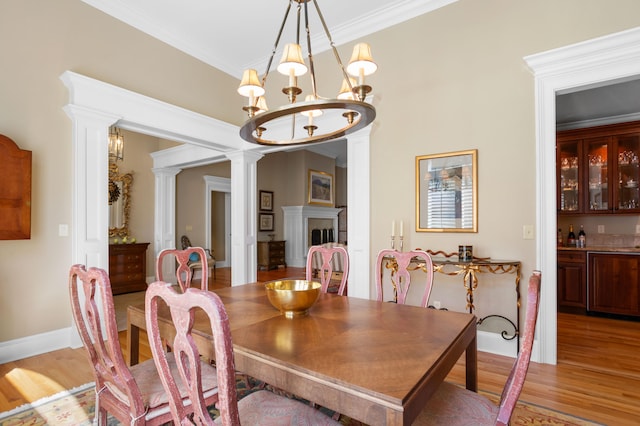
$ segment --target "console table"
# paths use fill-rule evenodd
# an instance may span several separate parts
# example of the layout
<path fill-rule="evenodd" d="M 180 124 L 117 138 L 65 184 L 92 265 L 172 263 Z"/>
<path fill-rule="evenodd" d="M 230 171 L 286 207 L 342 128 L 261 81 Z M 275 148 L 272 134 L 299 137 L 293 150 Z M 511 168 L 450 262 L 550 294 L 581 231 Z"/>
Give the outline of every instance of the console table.
<path fill-rule="evenodd" d="M 477 324 L 481 325 L 487 318 L 499 318 L 510 324 L 514 330 L 512 335 L 504 329 L 501 333 L 502 338 L 506 340 L 516 339 L 518 351 L 520 346 L 520 314 L 521 298 L 519 284 L 521 277 L 521 262 L 513 260 L 498 260 L 486 258 L 473 257 L 471 261 L 460 261 L 457 257 L 457 253 L 448 253 L 437 251 L 425 250 L 432 256 L 432 260 L 434 272 L 452 276 L 462 276 L 464 286 L 466 290 L 466 307 L 470 313 L 474 313 L 474 293 L 478 286 L 478 274 L 482 273 L 503 274 L 514 274 L 516 298 L 516 323 L 501 315 L 492 314 L 478 319 Z M 424 269 L 425 263 L 416 258 L 411 264 L 415 265 L 412 270 Z M 390 257 L 385 268 L 390 269 L 393 275 L 394 267 Z"/>

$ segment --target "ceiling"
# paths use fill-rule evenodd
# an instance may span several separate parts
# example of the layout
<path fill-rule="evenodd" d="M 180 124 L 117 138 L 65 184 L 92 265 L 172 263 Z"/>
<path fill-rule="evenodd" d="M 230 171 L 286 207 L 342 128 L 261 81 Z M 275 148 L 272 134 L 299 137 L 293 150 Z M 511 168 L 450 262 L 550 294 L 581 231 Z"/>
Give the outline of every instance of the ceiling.
<path fill-rule="evenodd" d="M 197 0 L 81 0 L 86 3 L 190 55 L 239 79 L 244 69 L 255 68 L 262 74 L 273 48 L 277 33 L 289 2 L 285 0 L 237 0 L 225 1 Z M 336 45 L 341 45 L 447 5 L 458 0 L 318 0 L 317 2 Z M 309 16 L 313 53 L 319 53 L 330 48 L 314 7 L 310 1 L 309 6 Z M 286 36 L 295 34 L 295 11 L 293 6 L 284 33 L 282 44 L 286 42 Z"/>
<path fill-rule="evenodd" d="M 279 27 L 285 15 L 288 0 L 248 0 L 242 1 L 176 0 L 81 0 L 86 3 L 123 22 L 239 79 L 244 69 L 255 68 L 262 75 L 271 54 Z M 370 34 L 440 8 L 458 0 L 323 0 L 318 3 L 336 46 L 351 43 Z M 558 128 L 583 127 L 585 122 L 596 121 L 605 117 L 617 116 L 627 121 L 640 119 L 640 75 L 630 79 L 605 86 L 584 88 L 561 94 L 557 98 L 556 113 Z M 309 14 L 313 53 L 317 54 L 329 49 L 330 45 L 322 30 L 314 8 L 310 2 Z M 346 143 L 331 142 L 303 148 L 335 158 L 337 165 L 346 166 Z M 288 19 L 284 34 L 294 34 L 295 15 Z"/>
<path fill-rule="evenodd" d="M 256 68 L 261 75 L 265 70 L 289 2 L 285 0 L 249 0 L 241 1 L 179 0 L 81 0 L 86 3 L 119 20 L 239 79 L 246 68 Z M 458 0 L 323 0 L 317 2 L 336 46 L 352 43 L 370 34 L 445 6 Z M 308 2 L 312 52 L 317 54 L 330 49 L 330 44 L 324 33 L 313 4 Z M 336 159 L 336 165 L 346 167 L 346 141 L 310 145 L 304 148 Z M 279 50 L 295 33 L 295 7 L 291 8 Z M 375 58 L 375 45 L 373 52 Z"/>

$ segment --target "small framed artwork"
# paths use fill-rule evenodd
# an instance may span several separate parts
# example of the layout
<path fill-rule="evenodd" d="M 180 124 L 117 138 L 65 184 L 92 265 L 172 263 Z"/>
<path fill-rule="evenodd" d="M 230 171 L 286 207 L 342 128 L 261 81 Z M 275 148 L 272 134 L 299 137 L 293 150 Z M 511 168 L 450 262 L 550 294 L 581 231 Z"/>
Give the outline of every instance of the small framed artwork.
<path fill-rule="evenodd" d="M 274 214 L 272 213 L 259 213 L 259 231 L 273 231 L 274 229 Z"/>
<path fill-rule="evenodd" d="M 260 210 L 267 211 L 273 211 L 273 192 L 271 191 L 266 191 L 260 190 L 259 193 L 259 206 Z"/>
<path fill-rule="evenodd" d="M 311 204 L 321 205 L 333 207 L 334 203 L 334 192 L 333 175 L 323 172 L 313 170 L 309 170 L 308 177 L 308 203 Z"/>

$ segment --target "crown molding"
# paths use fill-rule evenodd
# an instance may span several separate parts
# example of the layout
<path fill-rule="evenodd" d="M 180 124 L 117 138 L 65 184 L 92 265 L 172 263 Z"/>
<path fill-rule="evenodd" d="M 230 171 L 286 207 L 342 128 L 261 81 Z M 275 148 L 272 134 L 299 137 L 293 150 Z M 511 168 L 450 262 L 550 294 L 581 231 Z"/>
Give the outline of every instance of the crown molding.
<path fill-rule="evenodd" d="M 132 7 L 126 0 L 81 0 L 85 3 L 147 34 L 187 54 L 236 78 L 240 78 L 244 69 L 251 68 L 262 70 L 266 67 L 268 57 L 249 63 L 240 63 L 224 57 L 215 48 L 211 40 L 193 37 L 193 28 L 188 33 L 170 30 L 159 22 L 155 22 Z M 364 12 L 355 18 L 344 23 L 330 28 L 332 37 L 337 46 L 346 43 L 432 11 L 433 11 L 459 0 L 397 0 L 387 2 L 384 7 Z M 322 31 L 316 31 L 317 35 L 311 37 L 315 53 L 320 53 L 330 48 Z"/>

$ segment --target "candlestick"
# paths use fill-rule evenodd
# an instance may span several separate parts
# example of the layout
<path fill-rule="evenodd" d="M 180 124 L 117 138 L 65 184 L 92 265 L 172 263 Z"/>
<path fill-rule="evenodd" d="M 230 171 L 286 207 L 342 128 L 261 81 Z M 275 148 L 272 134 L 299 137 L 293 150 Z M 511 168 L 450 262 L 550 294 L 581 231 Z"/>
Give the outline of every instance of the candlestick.
<path fill-rule="evenodd" d="M 403 236 L 400 236 L 399 239 L 399 251 L 402 252 L 403 250 Z"/>

